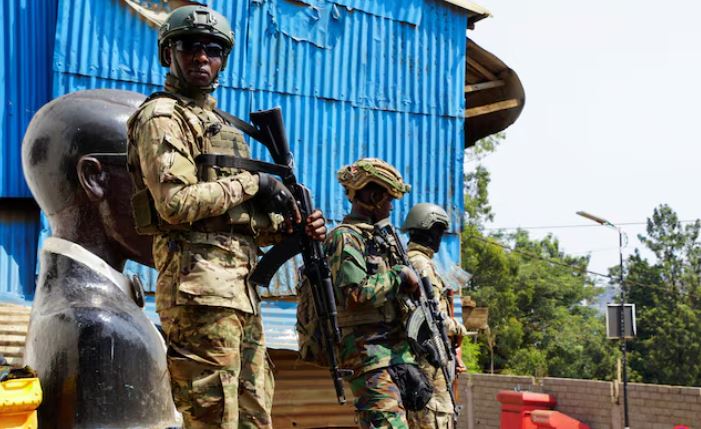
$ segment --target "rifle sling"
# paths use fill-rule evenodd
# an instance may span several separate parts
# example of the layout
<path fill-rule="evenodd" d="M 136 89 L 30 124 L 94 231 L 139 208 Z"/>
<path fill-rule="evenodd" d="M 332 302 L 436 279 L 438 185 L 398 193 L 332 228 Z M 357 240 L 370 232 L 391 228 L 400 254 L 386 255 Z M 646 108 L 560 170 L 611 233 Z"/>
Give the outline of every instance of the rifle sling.
<path fill-rule="evenodd" d="M 265 143 L 262 139 L 261 133 L 259 130 L 249 123 L 229 113 L 217 108 L 213 110 L 237 128 L 251 137 L 263 143 Z"/>
<path fill-rule="evenodd" d="M 234 168 L 254 172 L 263 172 L 278 175 L 284 179 L 291 175 L 292 171 L 289 167 L 282 165 L 228 155 L 220 154 L 200 154 L 195 159 L 196 166 L 207 166 L 225 168 Z"/>
<path fill-rule="evenodd" d="M 273 276 L 284 263 L 302 251 L 299 237 L 295 235 L 290 235 L 283 241 L 275 245 L 263 255 L 251 272 L 249 276 L 249 281 L 257 286 L 268 287 Z"/>

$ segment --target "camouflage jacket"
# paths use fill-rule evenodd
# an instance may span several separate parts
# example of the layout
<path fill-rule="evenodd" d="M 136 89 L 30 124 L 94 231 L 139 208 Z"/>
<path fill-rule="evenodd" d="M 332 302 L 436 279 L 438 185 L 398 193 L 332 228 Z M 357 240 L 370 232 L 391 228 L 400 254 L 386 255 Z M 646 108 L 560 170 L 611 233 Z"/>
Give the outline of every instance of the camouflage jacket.
<path fill-rule="evenodd" d="M 169 224 L 186 225 L 183 231 L 164 233 L 154 236 L 153 251 L 155 265 L 159 272 L 157 287 L 157 311 L 161 311 L 177 305 L 204 305 L 234 308 L 249 313 L 255 313 L 259 299 L 256 290 L 247 282 L 247 275 L 256 261 L 258 250 L 255 233 L 258 216 L 251 213 L 252 204 L 246 202 L 252 198 L 258 189 L 257 177 L 243 170 L 222 169 L 215 175 L 202 176 L 195 163 L 196 156 L 205 152 L 227 153 L 248 158 L 248 148 L 240 132 L 229 125 L 213 110 L 216 101 L 210 96 L 203 100 L 188 99 L 178 94 L 178 99 L 162 96 L 146 101 L 128 121 L 129 157 L 137 158 L 140 177 L 152 195 L 158 215 Z M 238 228 L 222 232 L 202 232 L 188 227 L 193 223 L 222 215 Z"/>
<path fill-rule="evenodd" d="M 440 297 L 439 301 L 440 309 L 448 315 L 452 315 L 452 304 L 449 300 L 449 289 L 437 272 L 436 266 L 433 260 L 434 253 L 432 249 L 410 241 L 407 250 L 410 261 L 421 278 L 427 276 L 433 286 L 435 296 Z M 422 358 L 419 363 L 422 370 L 433 383 L 434 393 L 426 408 L 435 412 L 448 413 L 453 413 L 452 403 L 446 385 L 446 381 L 440 369 L 435 368 Z M 446 330 L 450 337 L 467 335 L 467 330 L 462 323 L 453 317 L 447 317 L 446 322 Z"/>
<path fill-rule="evenodd" d="M 340 354 L 341 365 L 346 368 L 353 369 L 356 376 L 368 371 L 402 363 L 415 363 L 404 329 L 403 318 L 403 310 L 398 303 L 401 265 L 391 266 L 392 256 L 374 250 L 373 227 L 367 220 L 350 215 L 329 234 L 326 243 L 326 250 L 337 300 L 339 325 L 342 331 Z"/>
<path fill-rule="evenodd" d="M 452 316 L 452 303 L 449 299 L 449 288 L 438 274 L 434 260 L 433 262 L 434 251 L 427 247 L 410 241 L 407 250 L 409 259 L 420 277 L 427 277 L 433 286 L 435 296 L 440 297 L 439 302 L 441 311 Z M 453 317 L 446 318 L 446 325 L 447 333 L 450 337 L 459 336 L 463 337 L 467 335 L 467 330 L 459 320 Z"/>

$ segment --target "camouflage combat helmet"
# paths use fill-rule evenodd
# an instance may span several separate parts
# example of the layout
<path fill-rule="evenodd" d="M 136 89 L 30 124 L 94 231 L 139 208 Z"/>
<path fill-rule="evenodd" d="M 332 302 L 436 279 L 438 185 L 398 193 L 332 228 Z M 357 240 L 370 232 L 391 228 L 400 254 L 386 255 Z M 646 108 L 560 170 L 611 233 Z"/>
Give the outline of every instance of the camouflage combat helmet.
<path fill-rule="evenodd" d="M 396 199 L 400 198 L 411 189 L 410 185 L 406 184 L 398 170 L 388 163 L 382 160 L 374 158 L 363 158 L 350 165 L 341 168 L 337 173 L 338 180 L 345 189 L 350 200 L 354 200 L 356 192 L 370 183 L 375 183 L 386 189 L 390 196 Z"/>
<path fill-rule="evenodd" d="M 411 230 L 423 230 L 428 231 L 436 224 L 441 224 L 447 229 L 449 225 L 449 217 L 445 210 L 439 206 L 431 203 L 418 203 L 410 211 L 407 216 L 404 223 L 400 229 L 404 232 L 408 232 Z"/>
<path fill-rule="evenodd" d="M 158 52 L 161 65 L 165 67 L 169 65 L 166 60 L 165 52 L 171 40 L 177 39 L 183 36 L 194 35 L 206 35 L 219 40 L 222 44 L 224 48 L 224 55 L 222 59 L 222 70 L 224 69 L 228 55 L 234 43 L 234 35 L 232 31 L 228 20 L 221 14 L 205 6 L 184 6 L 174 10 L 166 19 L 159 31 L 158 40 Z"/>

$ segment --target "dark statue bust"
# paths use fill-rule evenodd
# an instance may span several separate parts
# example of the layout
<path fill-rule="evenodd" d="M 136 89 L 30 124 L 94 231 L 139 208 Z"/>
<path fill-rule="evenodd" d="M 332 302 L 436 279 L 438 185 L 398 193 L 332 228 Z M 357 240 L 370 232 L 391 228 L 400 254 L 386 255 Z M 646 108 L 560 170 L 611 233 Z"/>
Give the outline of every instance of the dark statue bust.
<path fill-rule="evenodd" d="M 38 111 L 29 125 L 22 145 L 22 160 L 25 177 L 34 196 L 49 220 L 53 235 L 46 240 L 42 250 L 39 276 L 26 343 L 25 362 L 37 370 L 45 397 L 38 411 L 41 428 L 132 428 L 136 427 L 163 428 L 173 424 L 175 414 L 170 392 L 163 340 L 139 305 L 138 289 L 121 273 L 127 258 L 151 266 L 151 238 L 135 234 L 130 207 L 131 181 L 126 169 L 126 121 L 145 98 L 140 94 L 115 90 L 91 90 L 72 93 L 51 101 Z"/>

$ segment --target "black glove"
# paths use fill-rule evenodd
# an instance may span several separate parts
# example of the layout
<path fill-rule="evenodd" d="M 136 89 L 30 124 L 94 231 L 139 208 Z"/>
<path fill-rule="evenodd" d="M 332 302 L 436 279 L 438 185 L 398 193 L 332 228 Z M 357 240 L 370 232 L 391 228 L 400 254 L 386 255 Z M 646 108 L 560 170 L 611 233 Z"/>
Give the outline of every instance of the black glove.
<path fill-rule="evenodd" d="M 399 274 L 400 278 L 400 287 L 405 291 L 410 294 L 414 295 L 418 290 L 420 286 L 419 282 L 420 282 L 413 268 L 403 266 Z"/>
<path fill-rule="evenodd" d="M 259 189 L 256 195 L 256 202 L 267 212 L 281 213 L 287 219 L 293 219 L 296 207 L 296 201 L 287 187 L 279 180 L 273 176 L 267 173 L 258 173 L 259 179 Z"/>

